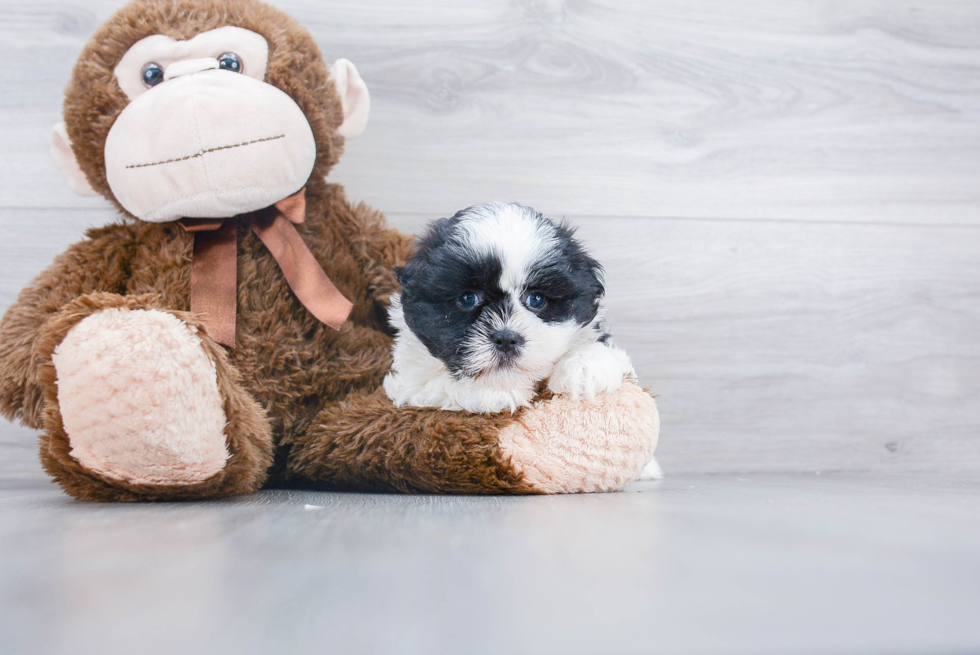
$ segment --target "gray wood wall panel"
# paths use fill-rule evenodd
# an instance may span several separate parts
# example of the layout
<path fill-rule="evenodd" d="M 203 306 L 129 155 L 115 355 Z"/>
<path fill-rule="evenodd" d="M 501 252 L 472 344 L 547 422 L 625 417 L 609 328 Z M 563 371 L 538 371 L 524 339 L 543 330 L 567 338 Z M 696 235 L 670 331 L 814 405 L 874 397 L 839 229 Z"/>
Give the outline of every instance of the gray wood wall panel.
<path fill-rule="evenodd" d="M 557 1 L 440 0 L 397 6 L 385 0 L 321 2 L 291 0 L 277 3 L 311 29 L 327 56 L 354 59 L 373 91 L 374 109 L 370 131 L 352 146 L 335 175 L 353 194 L 389 211 L 437 213 L 487 199 L 519 200 L 566 214 L 871 221 L 976 223 L 980 172 L 980 5 L 971 1 L 912 2 L 875 0 L 803 2 Z M 4 87 L 1 148 L 19 156 L 0 160 L 0 196 L 13 206 L 86 206 L 59 185 L 46 155 L 47 129 L 57 118 L 61 92 L 76 54 L 96 25 L 121 3 L 101 1 L 0 4 L 0 56 L 17 64 L 0 70 L 0 89 Z"/>
<path fill-rule="evenodd" d="M 373 90 L 374 107 L 368 133 L 353 142 L 332 178 L 347 185 L 349 196 L 375 205 L 407 232 L 465 205 L 492 199 L 517 200 L 574 222 L 608 270 L 608 314 L 619 343 L 631 352 L 643 382 L 658 394 L 664 423 L 660 457 L 668 472 L 886 470 L 980 470 L 980 38 L 980 4 L 973 2 L 696 2 L 422 2 L 403 7 L 370 0 L 358 2 L 277 2 L 312 30 L 327 56 L 352 58 Z M 0 53 L 8 63 L 0 77 L 0 308 L 87 226 L 114 220 L 106 201 L 76 197 L 59 180 L 46 146 L 74 58 L 89 35 L 119 2 L 0 2 Z M 5 425 L 0 434 L 5 457 L 16 471 L 33 471 L 32 432 Z"/>

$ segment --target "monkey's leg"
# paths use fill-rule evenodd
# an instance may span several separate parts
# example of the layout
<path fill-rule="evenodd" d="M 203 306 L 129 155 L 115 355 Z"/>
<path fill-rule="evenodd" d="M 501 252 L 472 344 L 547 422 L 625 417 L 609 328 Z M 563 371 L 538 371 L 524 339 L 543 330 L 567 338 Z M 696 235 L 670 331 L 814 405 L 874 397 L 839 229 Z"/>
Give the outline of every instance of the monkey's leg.
<path fill-rule="evenodd" d="M 619 490 L 638 477 L 654 452 L 660 423 L 653 398 L 633 383 L 625 383 L 618 391 L 587 401 L 555 397 L 513 414 L 482 415 L 423 408 L 395 408 L 380 389 L 373 393 L 355 394 L 322 410 L 310 431 L 293 442 L 287 469 L 292 485 L 411 492 L 475 494 L 567 493 Z"/>
<path fill-rule="evenodd" d="M 204 333 L 201 323 L 192 314 L 156 308 L 154 296 L 126 297 L 113 294 L 90 294 L 70 303 L 48 322 L 37 344 L 39 375 L 45 394 L 44 433 L 41 439 L 41 463 L 67 493 L 79 499 L 109 501 L 166 500 L 227 496 L 255 491 L 265 479 L 272 452 L 270 428 L 263 411 L 238 382 L 238 376 L 221 347 Z"/>

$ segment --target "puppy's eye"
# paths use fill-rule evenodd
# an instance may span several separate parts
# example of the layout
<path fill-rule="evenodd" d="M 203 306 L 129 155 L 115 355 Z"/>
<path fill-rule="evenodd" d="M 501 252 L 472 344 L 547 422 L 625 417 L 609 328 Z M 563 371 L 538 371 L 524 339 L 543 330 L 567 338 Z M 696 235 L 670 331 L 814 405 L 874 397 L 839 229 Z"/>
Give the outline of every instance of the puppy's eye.
<path fill-rule="evenodd" d="M 223 54 L 218 57 L 219 69 L 226 70 L 237 73 L 241 73 L 243 67 L 240 58 L 234 53 L 229 52 Z"/>
<path fill-rule="evenodd" d="M 164 81 L 164 70 L 160 65 L 154 62 L 149 62 L 142 67 L 141 72 L 141 78 L 144 85 L 149 88 L 157 85 Z"/>
<path fill-rule="evenodd" d="M 531 292 L 526 295 L 524 302 L 527 307 L 533 310 L 540 310 L 546 305 L 547 301 L 545 296 L 538 292 Z"/>
<path fill-rule="evenodd" d="M 473 309 L 479 304 L 480 300 L 479 294 L 472 292 L 468 292 L 461 295 L 457 298 L 457 305 L 463 309 Z"/>

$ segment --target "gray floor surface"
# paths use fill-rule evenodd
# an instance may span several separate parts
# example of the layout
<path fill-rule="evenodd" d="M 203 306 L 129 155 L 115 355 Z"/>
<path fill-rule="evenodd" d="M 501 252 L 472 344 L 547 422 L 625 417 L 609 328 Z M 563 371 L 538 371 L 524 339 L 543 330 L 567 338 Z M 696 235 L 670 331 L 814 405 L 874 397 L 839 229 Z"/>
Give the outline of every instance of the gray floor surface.
<path fill-rule="evenodd" d="M 0 477 L 0 630 L 3 653 L 565 653 L 980 653 L 980 481 L 962 476 L 872 473 L 677 475 L 658 482 L 633 483 L 624 493 L 554 497 L 444 497 L 269 491 L 230 501 L 147 505 L 101 505 L 71 501 L 43 477 L 35 464 L 23 462 Z"/>

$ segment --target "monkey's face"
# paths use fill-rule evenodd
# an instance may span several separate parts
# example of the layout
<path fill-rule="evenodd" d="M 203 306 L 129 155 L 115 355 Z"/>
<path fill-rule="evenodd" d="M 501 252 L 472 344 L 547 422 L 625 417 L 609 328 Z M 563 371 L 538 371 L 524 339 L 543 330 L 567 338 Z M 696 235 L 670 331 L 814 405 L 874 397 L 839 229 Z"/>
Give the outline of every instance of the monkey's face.
<path fill-rule="evenodd" d="M 299 106 L 286 94 L 263 80 L 269 51 L 264 38 L 253 32 L 235 27 L 223 27 L 180 42 L 159 34 L 144 39 L 132 46 L 115 70 L 117 81 L 131 101 L 114 122 L 105 143 L 105 164 L 108 183 L 117 200 L 133 215 L 150 222 L 172 221 L 184 217 L 221 218 L 266 207 L 302 189 L 311 174 L 316 156 L 316 145 L 310 125 Z"/>
<path fill-rule="evenodd" d="M 299 191 L 307 183 L 335 134 L 350 136 L 364 128 L 368 105 L 367 90 L 351 63 L 340 59 L 329 72 L 339 96 L 343 120 L 324 135 L 336 97 L 326 99 L 311 97 L 302 83 L 318 82 L 322 93 L 323 80 L 317 80 L 322 61 L 307 56 L 289 57 L 278 43 L 279 72 L 270 76 L 270 42 L 260 33 L 234 24 L 195 32 L 191 38 L 181 40 L 162 33 L 142 37 L 124 51 L 111 70 L 115 101 L 93 107 L 106 112 L 104 137 L 98 133 L 98 120 L 91 126 L 75 124 L 71 139 L 74 150 L 62 143 L 61 153 L 80 155 L 85 146 L 102 146 L 100 170 L 87 170 L 79 184 L 104 182 L 114 199 L 133 216 L 151 222 L 165 222 L 184 218 L 224 218 L 264 208 Z M 70 89 L 65 116 L 70 122 L 71 94 L 77 89 Z M 80 63 L 75 76 L 87 73 Z M 58 133 L 56 129 L 55 154 L 59 155 Z"/>

